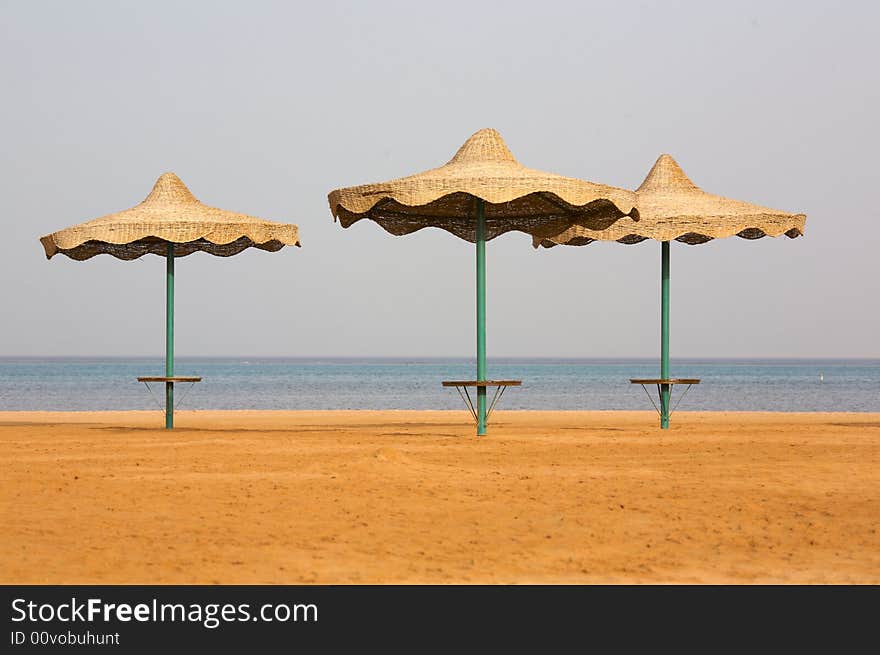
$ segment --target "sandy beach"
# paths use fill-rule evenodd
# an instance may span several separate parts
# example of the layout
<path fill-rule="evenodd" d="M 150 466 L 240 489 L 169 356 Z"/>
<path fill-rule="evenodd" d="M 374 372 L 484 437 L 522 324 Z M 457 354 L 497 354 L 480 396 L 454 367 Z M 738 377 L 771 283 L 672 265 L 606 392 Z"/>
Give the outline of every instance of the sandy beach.
<path fill-rule="evenodd" d="M 148 583 L 296 584 L 405 583 L 880 583 L 880 414 L 676 413 L 670 431 L 661 432 L 649 412 L 498 412 L 486 438 L 477 439 L 465 412 L 423 411 L 331 411 L 327 412 L 183 411 L 177 416 L 178 429 L 166 433 L 157 412 L 0 412 L 2 475 L 0 582 L 9 584 Z"/>

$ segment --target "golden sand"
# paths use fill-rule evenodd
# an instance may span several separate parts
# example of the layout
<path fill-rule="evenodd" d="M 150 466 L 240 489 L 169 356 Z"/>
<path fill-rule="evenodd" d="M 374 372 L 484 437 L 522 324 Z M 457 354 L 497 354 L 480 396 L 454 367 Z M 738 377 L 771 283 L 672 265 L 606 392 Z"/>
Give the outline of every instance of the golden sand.
<path fill-rule="evenodd" d="M 636 412 L 501 412 L 494 416 L 488 437 L 477 439 L 465 413 L 433 411 L 233 412 L 180 412 L 174 432 L 161 430 L 162 415 L 154 412 L 51 413 L 0 412 L 1 485 L 0 583 L 287 583 L 880 583 L 880 414 L 676 413 L 671 430 L 660 432 L 655 414 Z"/>

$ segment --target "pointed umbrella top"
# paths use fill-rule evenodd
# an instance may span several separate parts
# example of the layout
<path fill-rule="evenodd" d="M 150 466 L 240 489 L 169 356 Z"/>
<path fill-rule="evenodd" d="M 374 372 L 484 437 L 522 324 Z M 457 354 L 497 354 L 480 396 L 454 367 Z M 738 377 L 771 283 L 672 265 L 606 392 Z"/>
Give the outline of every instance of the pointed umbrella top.
<path fill-rule="evenodd" d="M 175 257 L 182 257 L 198 250 L 221 256 L 230 256 L 250 247 L 276 252 L 286 245 L 299 245 L 298 226 L 274 222 L 205 205 L 198 201 L 180 179 L 172 172 L 161 174 L 146 199 L 135 207 L 55 232 L 40 239 L 48 259 L 59 252 L 77 260 L 84 260 L 103 253 L 125 260 L 135 259 L 149 253 L 165 256 L 168 243 L 176 244 Z"/>
<path fill-rule="evenodd" d="M 469 241 L 475 241 L 475 199 L 485 200 L 486 238 L 490 239 L 509 231 L 517 230 L 536 236 L 557 234 L 575 223 L 598 228 L 606 227 L 631 212 L 636 196 L 630 191 L 526 168 L 516 160 L 496 129 L 483 129 L 472 135 L 459 149 L 447 164 L 418 174 L 385 182 L 334 190 L 328 196 L 332 214 L 345 228 L 364 218 L 372 219 L 393 235 L 404 235 L 426 227 L 438 227 Z"/>
<path fill-rule="evenodd" d="M 596 240 L 611 240 L 629 244 L 651 239 L 662 241 L 675 240 L 690 244 L 700 244 L 716 238 L 724 238 L 735 235 L 747 239 L 784 235 L 794 239 L 804 233 L 806 215 L 788 213 L 704 192 L 692 182 L 669 154 L 662 154 L 636 192 L 636 206 L 640 220 L 636 223 L 626 217 L 603 231 L 576 226 L 550 239 L 535 239 L 534 244 L 549 247 L 559 244 L 584 245 Z"/>
<path fill-rule="evenodd" d="M 638 193 L 661 192 L 676 190 L 687 191 L 698 190 L 697 186 L 689 179 L 671 155 L 661 154 L 636 192 Z"/>
<path fill-rule="evenodd" d="M 199 202 L 177 175 L 172 172 L 165 172 L 157 180 L 150 193 L 140 205 L 193 205 Z"/>
<path fill-rule="evenodd" d="M 473 165 L 480 166 L 492 163 L 507 163 L 522 168 L 509 149 L 498 131 L 490 128 L 485 128 L 472 135 L 459 149 L 446 166 L 462 166 Z"/>

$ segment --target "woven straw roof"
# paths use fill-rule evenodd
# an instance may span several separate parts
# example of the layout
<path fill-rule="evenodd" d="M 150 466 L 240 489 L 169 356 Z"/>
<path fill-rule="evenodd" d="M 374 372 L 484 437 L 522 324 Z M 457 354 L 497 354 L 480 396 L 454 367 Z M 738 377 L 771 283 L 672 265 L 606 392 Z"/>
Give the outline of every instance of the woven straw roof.
<path fill-rule="evenodd" d="M 220 256 L 230 256 L 250 247 L 276 252 L 286 245 L 300 245 L 297 226 L 269 221 L 208 206 L 200 203 L 174 173 L 164 173 L 158 179 L 148 197 L 135 207 L 55 232 L 40 239 L 48 259 L 59 252 L 77 260 L 84 260 L 103 253 L 125 260 L 135 259 L 149 253 L 165 256 L 168 243 L 176 244 L 175 257 L 186 256 L 197 250 Z"/>
<path fill-rule="evenodd" d="M 362 219 L 372 219 L 393 235 L 405 235 L 426 227 L 439 227 L 471 242 L 475 241 L 475 198 L 485 200 L 486 238 L 490 239 L 507 232 L 517 230 L 537 237 L 557 234 L 575 224 L 588 225 L 595 229 L 605 228 L 630 212 L 634 205 L 635 195 L 627 190 L 560 176 L 524 167 L 513 156 L 498 132 L 492 129 L 483 129 L 472 135 L 447 164 L 422 173 L 386 182 L 333 190 L 328 197 L 332 214 L 345 228 Z"/>
<path fill-rule="evenodd" d="M 575 226 L 549 239 L 534 239 L 534 245 L 549 247 L 559 244 L 584 245 L 596 240 L 616 241 L 627 244 L 637 243 L 646 239 L 664 241 L 675 240 L 690 244 L 698 244 L 735 235 L 747 239 L 784 235 L 794 239 L 804 233 L 806 215 L 792 214 L 707 193 L 692 183 L 671 156 L 665 154 L 660 156 L 643 182 L 636 192 L 636 205 L 640 219 L 637 223 L 625 217 L 606 229 L 597 230 Z"/>

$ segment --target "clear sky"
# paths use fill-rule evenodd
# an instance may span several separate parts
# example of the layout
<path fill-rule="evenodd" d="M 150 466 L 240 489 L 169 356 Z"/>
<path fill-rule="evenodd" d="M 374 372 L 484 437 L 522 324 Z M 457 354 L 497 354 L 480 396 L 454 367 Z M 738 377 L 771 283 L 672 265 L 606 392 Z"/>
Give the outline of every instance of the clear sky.
<path fill-rule="evenodd" d="M 435 229 L 395 238 L 366 220 L 345 231 L 332 221 L 325 196 L 331 189 L 403 176 L 445 163 L 468 136 L 484 126 L 498 129 L 521 164 L 616 186 L 636 188 L 659 154 L 671 153 L 695 183 L 710 192 L 808 215 L 805 239 L 726 239 L 698 246 L 672 244 L 672 357 L 880 357 L 880 215 L 877 199 L 880 99 L 880 4 L 872 2 L 433 2 L 59 2 L 0 1 L 2 260 L 1 355 L 161 355 L 164 347 L 164 260 L 151 255 L 129 263 L 103 255 L 82 263 L 60 256 L 46 262 L 38 236 L 139 203 L 162 172 L 173 171 L 207 204 L 299 225 L 304 248 L 271 253 L 252 251 L 227 259 L 197 253 L 177 263 L 177 355 L 474 356 L 474 246 Z M 488 243 L 488 354 L 492 356 L 650 357 L 658 354 L 660 245 L 650 240 L 634 246 L 607 243 L 533 251 L 529 236 L 513 232 Z"/>

